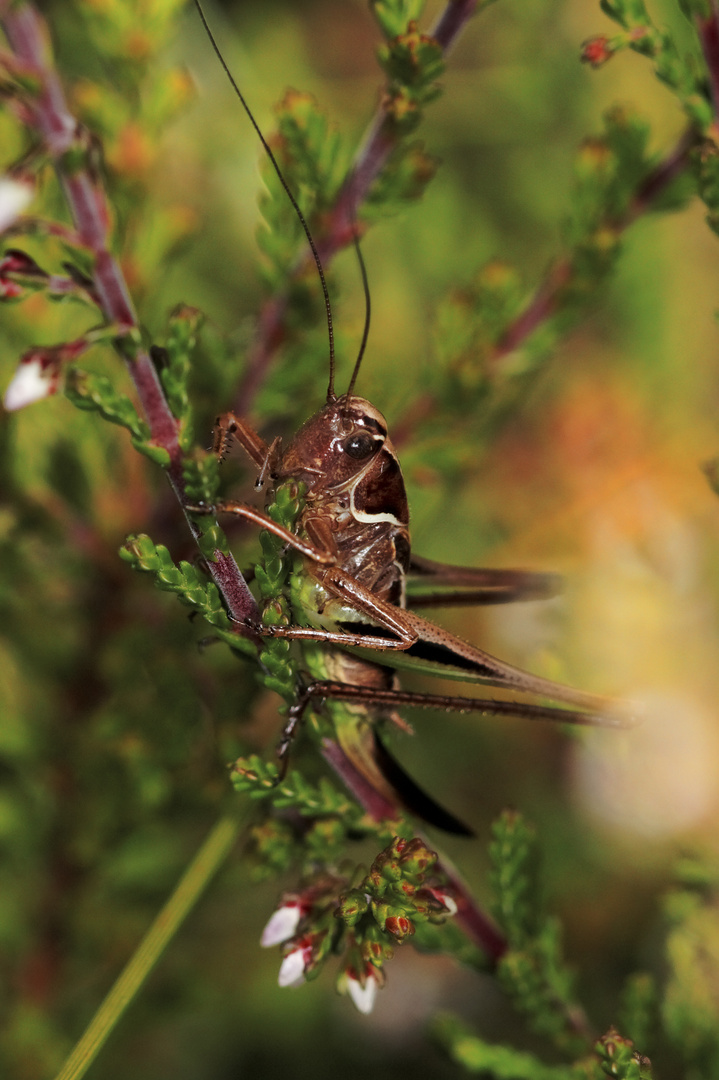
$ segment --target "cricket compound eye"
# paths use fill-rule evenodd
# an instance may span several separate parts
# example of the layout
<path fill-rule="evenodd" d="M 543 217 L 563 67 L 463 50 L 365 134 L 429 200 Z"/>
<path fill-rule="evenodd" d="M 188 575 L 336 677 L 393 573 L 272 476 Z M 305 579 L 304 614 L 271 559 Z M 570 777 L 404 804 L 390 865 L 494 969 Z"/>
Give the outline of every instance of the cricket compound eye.
<path fill-rule="evenodd" d="M 358 461 L 367 460 L 372 456 L 380 449 L 381 443 L 371 435 L 365 432 L 359 432 L 347 438 L 342 445 L 343 451 L 351 458 Z"/>

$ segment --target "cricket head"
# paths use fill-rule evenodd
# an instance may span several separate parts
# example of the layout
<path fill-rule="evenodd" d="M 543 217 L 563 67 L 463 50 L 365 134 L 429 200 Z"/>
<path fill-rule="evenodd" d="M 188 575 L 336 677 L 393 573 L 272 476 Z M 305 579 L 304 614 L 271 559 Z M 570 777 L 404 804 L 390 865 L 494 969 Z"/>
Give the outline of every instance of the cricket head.
<path fill-rule="evenodd" d="M 278 472 L 278 479 L 297 479 L 307 484 L 307 503 L 346 498 L 347 506 L 356 521 L 371 522 L 386 521 L 405 527 L 409 520 L 406 492 L 398 458 L 387 432 L 387 423 L 382 414 L 367 400 L 356 396 L 344 395 L 327 404 L 301 427 L 283 453 Z"/>

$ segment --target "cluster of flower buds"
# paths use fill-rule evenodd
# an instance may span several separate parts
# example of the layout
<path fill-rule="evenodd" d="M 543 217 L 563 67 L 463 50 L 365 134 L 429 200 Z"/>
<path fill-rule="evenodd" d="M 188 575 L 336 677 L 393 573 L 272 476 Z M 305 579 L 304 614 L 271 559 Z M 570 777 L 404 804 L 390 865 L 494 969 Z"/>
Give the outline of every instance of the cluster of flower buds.
<path fill-rule="evenodd" d="M 304 884 L 299 892 L 283 894 L 281 902 L 266 925 L 261 938 L 261 946 L 282 945 L 283 957 L 278 980 L 280 987 L 298 986 L 317 975 L 323 963 L 335 948 L 342 928 L 335 918 L 339 897 L 348 884 L 347 879 L 324 874 Z"/>
<path fill-rule="evenodd" d="M 352 887 L 348 879 L 325 875 L 308 883 L 297 892 L 285 894 L 264 930 L 261 941 L 262 946 L 282 945 L 284 955 L 279 974 L 279 986 L 297 986 L 317 975 L 325 960 L 333 953 L 343 955 L 342 970 L 337 985 L 339 992 L 349 996 L 360 1012 L 369 1013 L 374 1005 L 377 989 L 384 984 L 383 964 L 393 956 L 394 947 L 411 937 L 424 922 L 436 923 L 457 912 L 454 900 L 439 883 L 426 880 L 438 857 L 418 839 L 407 840 L 396 838 L 375 860 L 368 874 Z"/>

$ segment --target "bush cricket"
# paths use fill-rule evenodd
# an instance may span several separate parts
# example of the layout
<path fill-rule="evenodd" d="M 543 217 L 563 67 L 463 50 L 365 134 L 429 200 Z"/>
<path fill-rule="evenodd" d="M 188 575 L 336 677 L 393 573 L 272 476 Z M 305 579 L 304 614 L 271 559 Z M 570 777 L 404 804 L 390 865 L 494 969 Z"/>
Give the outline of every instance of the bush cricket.
<path fill-rule="evenodd" d="M 297 642 L 303 646 L 302 674 L 278 750 L 284 770 L 292 736 L 308 704 L 323 701 L 341 750 L 351 766 L 379 798 L 389 814 L 399 804 L 430 823 L 459 834 L 470 831 L 415 784 L 388 752 L 376 731 L 381 720 L 407 727 L 395 711 L 403 705 L 521 717 L 582 725 L 622 726 L 627 722 L 611 699 L 553 682 L 505 662 L 428 621 L 415 609 L 438 605 L 500 603 L 550 596 L 557 586 L 554 575 L 514 570 L 473 569 L 426 560 L 411 554 L 408 504 L 400 465 L 382 414 L 370 402 L 354 393 L 369 327 L 369 300 L 364 269 L 367 312 L 363 342 L 346 392 L 336 394 L 332 312 L 319 249 L 274 155 L 223 60 L 198 4 L 207 33 L 300 221 L 316 263 L 325 302 L 330 349 L 326 404 L 303 425 L 285 449 L 277 439 L 270 445 L 240 417 L 230 412 L 218 418 L 213 449 L 221 459 L 236 439 L 259 472 L 258 486 L 267 490 L 267 512 L 244 503 L 223 501 L 188 506 L 196 514 L 233 514 L 264 527 L 281 542 L 291 561 L 287 583 L 291 619 L 289 625 L 266 621 L 251 628 L 259 637 Z M 401 691 L 394 669 L 409 668 L 561 703 L 569 708 L 517 700 L 501 700 Z M 293 517 L 283 522 L 276 512 L 278 494 L 283 491 L 296 501 Z"/>

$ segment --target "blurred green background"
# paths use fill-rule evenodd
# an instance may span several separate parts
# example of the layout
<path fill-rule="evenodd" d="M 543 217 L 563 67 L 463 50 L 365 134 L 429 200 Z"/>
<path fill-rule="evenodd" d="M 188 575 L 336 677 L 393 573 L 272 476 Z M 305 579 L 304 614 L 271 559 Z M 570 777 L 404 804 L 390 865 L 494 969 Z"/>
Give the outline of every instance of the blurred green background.
<path fill-rule="evenodd" d="M 556 601 L 445 617 L 457 632 L 509 660 L 563 681 L 645 704 L 646 722 L 629 733 L 594 731 L 579 739 L 524 723 L 417 713 L 415 737 L 394 747 L 413 775 L 478 830 L 478 842 L 441 842 L 485 902 L 488 825 L 504 805 L 516 806 L 539 827 L 548 903 L 565 921 L 567 952 L 597 1030 L 611 1023 L 622 978 L 638 966 L 661 970 L 662 896 L 677 854 L 691 849 L 717 856 L 719 636 L 717 626 L 719 505 L 699 467 L 716 454 L 718 244 L 696 202 L 679 214 L 643 217 L 627 232 L 618 272 L 542 368 L 516 409 L 475 447 L 470 428 L 414 431 L 403 447 L 417 552 L 446 562 L 559 570 L 567 588 Z M 252 671 L 220 647 L 197 651 L 204 629 L 115 555 L 127 532 L 147 531 L 180 559 L 193 550 L 160 471 L 133 452 L 126 436 L 58 397 L 0 420 L 0 513 L 0 798 L 2 1009 L 10 1020 L 1 1042 L 10 1076 L 47 1077 L 73 1043 L 231 793 L 224 766 L 241 752 L 272 749 L 279 731 L 275 699 L 257 692 Z M 561 250 L 575 153 L 611 103 L 633 103 L 652 123 L 652 145 L 668 152 L 684 129 L 679 107 L 640 57 L 624 54 L 596 73 L 578 62 L 580 42 L 611 27 L 597 6 L 582 0 L 502 0 L 470 24 L 449 61 L 442 98 L 429 109 L 419 135 L 442 164 L 423 201 L 370 229 L 363 246 L 374 304 L 370 345 L 358 388 L 398 424 L 407 418 L 436 357 L 437 309 L 451 290 L 467 286 L 484 262 L 497 257 L 515 263 L 531 292 Z M 422 1027 L 438 1007 L 456 1009 L 494 1042 L 526 1040 L 492 981 L 402 949 L 372 1017 L 359 1019 L 326 977 L 300 990 L 277 989 L 278 955 L 258 949 L 259 935 L 283 883 L 251 884 L 251 869 L 239 850 L 189 920 L 94 1070 L 102 1078 L 228 1078 L 243 1074 L 306 1076 L 449 1076 L 456 1071 L 425 1041 Z M 155 28 L 138 3 L 135 26 L 141 87 L 106 145 L 108 163 L 118 172 L 118 247 L 145 327 L 160 339 L 169 309 L 183 301 L 207 312 L 209 357 L 222 334 L 232 335 L 234 359 L 217 386 L 215 360 L 197 374 L 199 442 L 208 445 L 213 414 L 227 408 L 263 296 L 256 245 L 259 147 L 190 8 L 163 47 L 141 48 Z M 379 35 L 363 0 L 244 1 L 206 6 L 218 40 L 265 133 L 273 129 L 272 105 L 288 86 L 312 92 L 352 149 L 374 112 L 382 82 L 373 54 Z M 85 116 L 113 109 L 82 81 L 90 77 L 122 98 L 123 65 L 97 56 L 76 3 L 44 3 L 71 96 Z M 2 381 L 5 386 L 24 347 L 68 339 L 87 325 L 86 316 L 37 297 L 3 314 Z M 343 387 L 361 334 L 363 303 L 356 259 L 346 251 L 332 268 Z M 253 412 L 265 435 L 289 431 L 325 399 L 324 373 L 291 406 L 270 376 Z M 135 121 L 156 97 L 175 94 L 178 114 L 162 133 L 142 134 Z M 240 564 L 252 560 L 256 539 L 247 530 L 236 535 Z M 669 0 L 654 9 L 687 34 Z M 94 366 L 123 379 L 115 360 L 97 355 Z M 42 246 L 20 243 L 43 263 Z M 237 470 L 240 493 L 253 479 Z"/>

